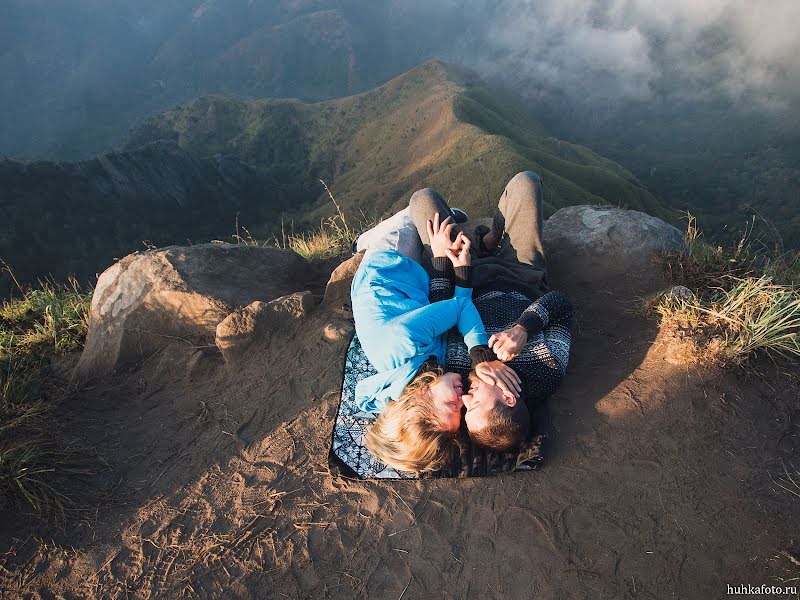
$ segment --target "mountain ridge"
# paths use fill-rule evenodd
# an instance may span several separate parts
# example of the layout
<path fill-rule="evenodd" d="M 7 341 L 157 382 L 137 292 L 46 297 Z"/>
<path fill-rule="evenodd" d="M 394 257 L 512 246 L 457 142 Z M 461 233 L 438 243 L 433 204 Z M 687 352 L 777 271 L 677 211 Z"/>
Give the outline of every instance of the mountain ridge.
<path fill-rule="evenodd" d="M 453 204 L 477 216 L 492 214 L 506 181 L 518 171 L 533 169 L 545 179 L 545 215 L 567 205 L 609 203 L 666 217 L 660 203 L 627 170 L 585 148 L 552 137 L 526 113 L 525 107 L 488 89 L 472 72 L 438 61 L 430 61 L 372 90 L 357 95 L 310 104 L 294 99 L 240 100 L 218 96 L 202 97 L 146 120 L 132 129 L 128 140 L 118 151 L 78 163 L 19 163 L 6 160 L 0 173 L 0 207 L 8 225 L 0 240 L 0 256 L 13 266 L 20 280 L 30 282 L 49 273 L 60 279 L 72 272 L 85 280 L 109 264 L 112 259 L 140 248 L 143 240 L 159 245 L 229 238 L 239 221 L 261 240 L 280 234 L 282 221 L 299 230 L 316 225 L 335 209 L 318 182 L 325 179 L 349 220 L 371 222 L 403 206 L 412 192 L 422 187 L 435 187 Z"/>
<path fill-rule="evenodd" d="M 159 139 L 168 139 L 203 157 L 220 151 L 253 166 L 270 170 L 282 167 L 271 162 L 283 155 L 287 133 L 305 149 L 305 166 L 334 181 L 332 188 L 341 205 L 359 210 L 370 209 L 382 213 L 400 207 L 402 197 L 427 184 L 463 204 L 463 208 L 484 213 L 491 210 L 506 181 L 518 170 L 536 169 L 550 184 L 546 207 L 549 213 L 562 206 L 581 203 L 619 203 L 667 218 L 666 211 L 629 171 L 583 147 L 547 136 L 539 125 L 508 97 L 500 99 L 487 90 L 473 72 L 433 59 L 375 89 L 357 95 L 315 103 L 271 99 L 245 101 L 217 96 L 203 97 L 149 119 L 134 129 L 124 149 Z M 314 212 L 315 217 L 326 213 L 321 204 Z M 285 119 L 278 123 L 271 117 L 280 112 Z M 478 162 L 482 176 L 476 177 L 474 162 Z M 214 122 L 212 127 L 202 127 L 205 119 Z M 366 199 L 354 195 L 366 193 Z"/>

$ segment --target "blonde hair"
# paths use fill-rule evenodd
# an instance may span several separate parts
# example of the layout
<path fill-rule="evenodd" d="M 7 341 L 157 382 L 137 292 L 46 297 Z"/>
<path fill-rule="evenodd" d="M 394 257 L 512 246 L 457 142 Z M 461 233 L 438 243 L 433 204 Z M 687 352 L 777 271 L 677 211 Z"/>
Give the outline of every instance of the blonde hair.
<path fill-rule="evenodd" d="M 374 424 L 366 431 L 365 440 L 366 446 L 375 458 L 387 465 L 402 471 L 416 473 L 438 470 L 447 459 L 454 434 L 445 431 L 435 412 L 430 389 L 442 373 L 440 366 L 437 371 L 426 371 L 419 374 L 408 384 L 399 398 L 389 402 Z"/>

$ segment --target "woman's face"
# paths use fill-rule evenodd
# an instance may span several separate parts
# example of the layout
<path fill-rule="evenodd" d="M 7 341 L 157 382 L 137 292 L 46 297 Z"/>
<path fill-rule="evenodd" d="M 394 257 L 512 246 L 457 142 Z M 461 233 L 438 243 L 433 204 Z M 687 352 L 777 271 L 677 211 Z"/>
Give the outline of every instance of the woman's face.
<path fill-rule="evenodd" d="M 461 416 L 461 410 L 464 404 L 461 398 L 463 394 L 463 385 L 461 376 L 457 373 L 448 372 L 437 378 L 431 386 L 430 391 L 433 401 L 435 412 L 445 431 L 456 432 L 460 428 Z"/>

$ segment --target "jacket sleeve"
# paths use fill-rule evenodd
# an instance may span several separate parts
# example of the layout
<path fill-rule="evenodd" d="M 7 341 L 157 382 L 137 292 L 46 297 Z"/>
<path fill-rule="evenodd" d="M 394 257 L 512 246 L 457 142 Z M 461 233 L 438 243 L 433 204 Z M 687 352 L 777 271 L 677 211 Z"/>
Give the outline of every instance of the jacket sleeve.
<path fill-rule="evenodd" d="M 472 288 L 463 288 L 456 286 L 454 297 L 448 300 L 444 300 L 415 309 L 396 318 L 393 323 L 396 327 L 403 327 L 409 332 L 411 339 L 423 345 L 430 343 L 433 339 L 445 333 L 454 326 L 458 326 L 469 348 L 481 344 L 485 344 L 489 341 L 485 329 L 471 298 Z"/>
<path fill-rule="evenodd" d="M 478 312 L 472 301 L 472 289 L 463 287 L 457 285 L 455 288 L 455 298 L 460 298 L 464 300 L 459 317 L 458 324 L 458 329 L 463 337 L 468 349 L 471 349 L 476 346 L 488 344 L 488 336 L 482 321 Z"/>
<path fill-rule="evenodd" d="M 541 331 L 552 322 L 571 319 L 573 312 L 572 304 L 567 296 L 561 292 L 557 291 L 551 291 L 535 301 L 521 314 L 515 323 L 522 325 L 526 330 L 529 339 Z"/>
<path fill-rule="evenodd" d="M 429 284 L 429 302 L 434 303 L 440 301 L 449 299 L 453 297 L 453 283 L 452 279 L 453 271 L 452 263 L 448 257 L 434 257 L 432 260 L 432 271 Z"/>

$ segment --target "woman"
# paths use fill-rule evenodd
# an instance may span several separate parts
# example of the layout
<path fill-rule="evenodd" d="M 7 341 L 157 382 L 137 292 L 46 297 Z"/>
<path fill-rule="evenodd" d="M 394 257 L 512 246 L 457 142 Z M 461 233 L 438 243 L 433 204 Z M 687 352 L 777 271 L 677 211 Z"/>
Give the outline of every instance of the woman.
<path fill-rule="evenodd" d="M 440 222 L 438 212 L 426 225 L 433 265 L 452 264 L 457 282 L 452 298 L 431 303 L 429 299 L 430 276 L 419 263 L 400 253 L 396 247 L 404 238 L 395 229 L 368 249 L 352 283 L 351 292 L 356 331 L 365 354 L 379 374 L 362 380 L 356 387 L 356 402 L 362 411 L 380 416 L 366 435 L 366 444 L 374 456 L 386 464 L 405 471 L 416 472 L 438 469 L 446 459 L 450 442 L 460 426 L 464 387 L 460 374 L 443 372 L 439 365 L 445 364 L 446 332 L 455 326 L 463 336 L 468 348 L 486 347 L 488 337 L 471 299 L 470 274 L 470 241 L 460 232 L 453 240 L 450 236 L 455 225 L 450 217 Z M 500 367 L 490 375 L 500 379 L 509 376 Z"/>

